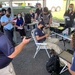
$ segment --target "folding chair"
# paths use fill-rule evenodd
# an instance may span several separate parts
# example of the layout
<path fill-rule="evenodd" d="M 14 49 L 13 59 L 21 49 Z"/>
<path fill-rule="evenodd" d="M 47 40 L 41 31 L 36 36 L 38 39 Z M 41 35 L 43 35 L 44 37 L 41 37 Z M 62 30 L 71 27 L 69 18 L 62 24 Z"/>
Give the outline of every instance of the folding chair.
<path fill-rule="evenodd" d="M 47 43 L 38 43 L 37 41 L 34 33 L 36 29 L 33 29 L 31 32 L 32 37 L 34 41 L 37 48 L 36 47 L 36 51 L 33 58 L 35 58 L 38 52 L 42 49 L 44 49 L 46 52 L 49 58 L 50 58 L 50 55 L 49 55 L 46 45 L 47 47 Z"/>

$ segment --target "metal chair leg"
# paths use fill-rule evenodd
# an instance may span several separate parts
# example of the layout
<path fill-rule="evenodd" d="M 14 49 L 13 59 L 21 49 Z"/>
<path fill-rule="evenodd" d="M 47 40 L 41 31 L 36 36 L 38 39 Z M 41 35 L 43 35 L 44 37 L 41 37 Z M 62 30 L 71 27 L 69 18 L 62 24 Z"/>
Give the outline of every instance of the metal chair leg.
<path fill-rule="evenodd" d="M 60 74 L 64 72 L 68 69 L 66 64 L 60 72 Z"/>
<path fill-rule="evenodd" d="M 37 47 L 36 51 L 33 58 L 35 58 L 40 49 Z"/>
<path fill-rule="evenodd" d="M 50 59 L 50 56 L 48 52 L 47 48 L 45 48 L 47 54 Z"/>

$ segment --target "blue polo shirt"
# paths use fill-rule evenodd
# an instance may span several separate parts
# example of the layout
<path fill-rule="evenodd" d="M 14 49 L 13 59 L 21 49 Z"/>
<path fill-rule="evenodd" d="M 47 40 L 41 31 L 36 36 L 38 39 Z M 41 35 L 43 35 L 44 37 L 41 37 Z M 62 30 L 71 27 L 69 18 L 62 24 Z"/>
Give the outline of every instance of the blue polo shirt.
<path fill-rule="evenodd" d="M 34 32 L 35 36 L 37 36 L 41 37 L 45 35 L 43 31 L 41 29 L 37 28 L 36 27 L 35 34 Z M 40 43 L 41 43 L 45 41 L 46 39 L 47 38 L 42 38 L 44 39 L 36 40 Z"/>
<path fill-rule="evenodd" d="M 10 58 L 7 57 L 12 54 L 14 51 L 14 47 L 13 46 L 6 36 L 5 34 L 4 36 L 4 34 L 0 32 L 0 69 L 1 69 L 7 66 L 8 64 L 9 66 L 9 63 L 13 60 Z"/>
<path fill-rule="evenodd" d="M 23 22 L 23 18 L 18 19 L 17 17 L 17 20 L 16 25 L 18 26 L 23 25 L 24 21 Z"/>
<path fill-rule="evenodd" d="M 75 71 L 75 51 L 72 58 L 72 64 L 70 69 L 73 71 Z"/>
<path fill-rule="evenodd" d="M 1 22 L 8 22 L 9 20 L 12 21 L 13 20 L 11 16 L 9 18 L 5 15 L 1 17 Z M 8 24 L 4 26 L 4 30 L 5 29 L 11 30 L 13 27 L 13 26 L 11 22 L 9 23 Z"/>

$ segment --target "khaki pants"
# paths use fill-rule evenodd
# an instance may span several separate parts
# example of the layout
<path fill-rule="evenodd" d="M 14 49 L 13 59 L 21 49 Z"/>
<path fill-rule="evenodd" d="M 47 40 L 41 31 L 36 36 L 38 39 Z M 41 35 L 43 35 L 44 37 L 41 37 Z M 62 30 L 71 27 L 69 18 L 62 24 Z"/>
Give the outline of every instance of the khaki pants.
<path fill-rule="evenodd" d="M 62 51 L 62 49 L 57 45 L 59 41 L 58 39 L 54 38 L 47 37 L 49 38 L 45 39 L 47 40 L 43 42 L 46 43 L 47 43 L 47 48 L 49 49 L 53 49 L 57 52 L 56 53 L 60 54 Z M 53 41 L 54 40 L 56 41 Z"/>
<path fill-rule="evenodd" d="M 12 63 L 9 64 L 9 65 L 2 69 L 0 69 L 0 75 L 16 75 L 14 71 L 14 69 Z"/>

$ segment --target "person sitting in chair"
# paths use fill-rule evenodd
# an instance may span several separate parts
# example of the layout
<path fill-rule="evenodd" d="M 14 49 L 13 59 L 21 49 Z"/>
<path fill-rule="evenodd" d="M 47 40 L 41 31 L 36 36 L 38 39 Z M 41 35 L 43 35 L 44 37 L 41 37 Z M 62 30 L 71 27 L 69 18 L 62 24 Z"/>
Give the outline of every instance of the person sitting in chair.
<path fill-rule="evenodd" d="M 60 46 L 55 45 L 58 44 L 59 40 L 55 38 L 51 38 L 50 39 L 49 34 L 45 34 L 43 31 L 44 23 L 42 20 L 41 23 L 40 21 L 34 33 L 37 41 L 39 42 L 37 43 L 47 43 L 47 48 L 49 49 L 53 49 L 59 54 L 62 50 L 58 47 Z"/>

